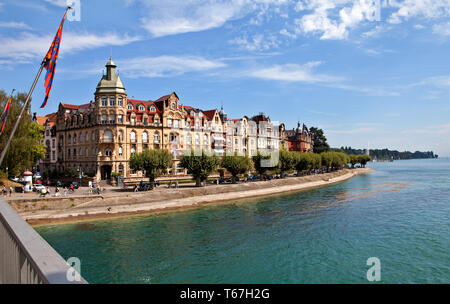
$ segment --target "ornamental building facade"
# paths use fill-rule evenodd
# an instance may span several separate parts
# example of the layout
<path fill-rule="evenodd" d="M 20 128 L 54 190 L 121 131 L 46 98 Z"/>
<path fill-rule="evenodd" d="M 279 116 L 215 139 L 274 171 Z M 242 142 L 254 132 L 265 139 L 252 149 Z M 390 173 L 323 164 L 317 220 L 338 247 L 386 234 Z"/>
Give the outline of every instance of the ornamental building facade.
<path fill-rule="evenodd" d="M 131 170 L 127 162 L 133 153 L 141 152 L 147 149 L 166 149 L 171 152 L 174 162 L 168 173 L 170 175 L 185 175 L 187 171 L 179 165 L 180 158 L 186 151 L 201 150 L 221 156 L 227 153 L 252 156 L 259 151 L 270 152 L 280 149 L 285 143 L 284 125 L 274 123 L 262 113 L 251 118 L 244 116 L 238 119 L 229 118 L 223 109 L 203 110 L 182 104 L 175 92 L 161 97 L 155 100 L 138 100 L 128 98 L 126 90 L 116 70 L 116 66 L 111 57 L 106 66 L 106 71 L 97 86 L 94 95 L 94 101 L 80 105 L 60 103 L 53 121 L 56 158 L 52 165 L 58 171 L 71 170 L 94 175 L 96 180 L 110 180 L 113 172 L 119 173 L 126 179 L 141 179 L 144 173 Z M 43 163 L 41 170 L 52 169 Z"/>

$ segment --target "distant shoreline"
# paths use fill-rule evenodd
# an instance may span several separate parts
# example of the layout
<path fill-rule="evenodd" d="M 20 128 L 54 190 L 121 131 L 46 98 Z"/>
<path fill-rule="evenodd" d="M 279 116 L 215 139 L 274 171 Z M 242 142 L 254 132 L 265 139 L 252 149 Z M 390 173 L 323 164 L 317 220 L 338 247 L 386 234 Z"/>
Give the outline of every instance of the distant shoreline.
<path fill-rule="evenodd" d="M 37 209 L 29 211 L 20 210 L 20 203 L 8 202 L 30 225 L 62 224 L 81 221 L 133 216 L 154 213 L 164 213 L 170 211 L 177 211 L 236 200 L 258 197 L 291 193 L 329 185 L 345 181 L 357 175 L 375 172 L 369 168 L 359 168 L 357 169 L 346 169 L 330 173 L 297 177 L 290 177 L 268 181 L 249 182 L 230 185 L 216 185 L 198 188 L 174 189 L 162 189 L 145 192 L 141 192 L 118 196 L 98 197 L 86 198 L 81 202 L 62 209 L 57 201 L 52 205 L 44 205 L 45 201 L 36 206 L 36 202 L 32 203 Z"/>

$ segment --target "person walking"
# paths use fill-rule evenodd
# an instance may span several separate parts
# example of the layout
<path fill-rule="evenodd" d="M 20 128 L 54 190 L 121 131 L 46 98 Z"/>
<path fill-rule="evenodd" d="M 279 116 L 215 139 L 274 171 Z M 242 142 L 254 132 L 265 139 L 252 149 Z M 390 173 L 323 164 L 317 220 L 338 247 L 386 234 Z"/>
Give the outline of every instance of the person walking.
<path fill-rule="evenodd" d="M 13 189 L 10 185 L 9 190 L 9 195 L 11 198 L 13 190 Z"/>
<path fill-rule="evenodd" d="M 5 196 L 6 196 L 7 191 L 5 187 L 6 186 L 3 186 L 2 191 L 2 195 Z"/>

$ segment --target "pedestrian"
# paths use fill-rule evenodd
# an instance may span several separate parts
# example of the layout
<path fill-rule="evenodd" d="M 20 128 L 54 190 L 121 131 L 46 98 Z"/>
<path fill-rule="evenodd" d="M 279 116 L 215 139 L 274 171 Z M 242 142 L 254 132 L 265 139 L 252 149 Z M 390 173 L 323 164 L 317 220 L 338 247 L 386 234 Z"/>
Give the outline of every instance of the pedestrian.
<path fill-rule="evenodd" d="M 51 197 L 51 193 L 49 188 L 47 185 L 46 190 L 46 194 L 49 194 Z"/>
<path fill-rule="evenodd" d="M 61 194 L 59 194 L 60 191 L 58 187 L 56 185 L 55 190 L 55 197 L 57 197 Z"/>
<path fill-rule="evenodd" d="M 70 184 L 70 192 L 73 193 L 74 191 L 74 189 L 73 184 Z"/>
<path fill-rule="evenodd" d="M 138 187 L 136 184 L 134 187 L 134 192 L 138 192 Z"/>
<path fill-rule="evenodd" d="M 10 185 L 9 190 L 9 195 L 11 198 L 13 190 L 13 189 Z"/>
<path fill-rule="evenodd" d="M 6 190 L 5 186 L 3 186 L 2 191 L 2 195 L 5 196 L 6 196 L 7 191 Z"/>

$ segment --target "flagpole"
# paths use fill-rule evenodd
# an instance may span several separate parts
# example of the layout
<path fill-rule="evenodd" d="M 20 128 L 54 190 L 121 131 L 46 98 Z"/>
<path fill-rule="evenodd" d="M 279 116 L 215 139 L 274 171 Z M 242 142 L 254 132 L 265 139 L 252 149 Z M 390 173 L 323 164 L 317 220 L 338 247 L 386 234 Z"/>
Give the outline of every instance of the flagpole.
<path fill-rule="evenodd" d="M 1 153 L 0 158 L 0 167 L 3 162 L 5 156 L 10 144 L 22 117 L 24 112 L 28 105 L 31 96 L 38 81 L 44 67 L 46 63 L 45 57 L 41 64 L 40 68 L 30 89 L 27 96 L 23 107 L 15 124 L 6 144 Z M 66 13 L 71 8 L 69 5 L 66 9 Z"/>
<path fill-rule="evenodd" d="M 0 165 L 2 164 L 7 151 L 18 126 L 25 110 L 26 109 L 37 82 L 41 74 L 45 64 L 45 61 L 43 61 L 32 85 L 27 96 L 23 107 L 19 115 L 18 119 L 17 119 L 4 148 L 3 149 L 0 156 Z"/>

